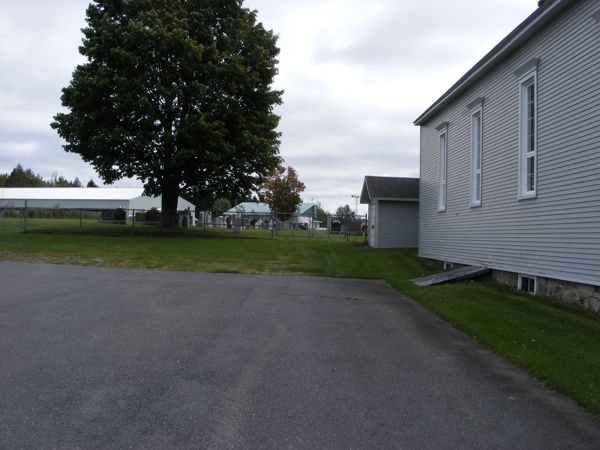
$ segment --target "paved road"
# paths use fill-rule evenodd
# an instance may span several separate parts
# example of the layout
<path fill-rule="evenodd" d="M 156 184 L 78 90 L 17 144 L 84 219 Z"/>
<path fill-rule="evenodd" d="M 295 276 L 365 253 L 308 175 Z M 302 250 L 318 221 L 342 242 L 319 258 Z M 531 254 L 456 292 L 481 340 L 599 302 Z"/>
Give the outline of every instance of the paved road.
<path fill-rule="evenodd" d="M 600 444 L 600 422 L 476 345 L 412 301 L 405 299 L 382 282 L 317 278 L 180 273 L 71 267 L 0 262 L 0 448 L 82 447 L 89 448 L 261 448 L 549 449 L 598 448 Z"/>

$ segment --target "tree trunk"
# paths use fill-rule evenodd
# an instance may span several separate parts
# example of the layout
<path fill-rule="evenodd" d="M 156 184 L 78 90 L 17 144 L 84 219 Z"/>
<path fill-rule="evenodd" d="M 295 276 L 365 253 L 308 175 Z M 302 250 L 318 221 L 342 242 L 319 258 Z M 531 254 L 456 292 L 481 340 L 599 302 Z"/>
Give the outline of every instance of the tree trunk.
<path fill-rule="evenodd" d="M 162 193 L 161 208 L 161 227 L 165 227 L 170 228 L 178 226 L 178 221 L 177 206 L 179 195 L 179 189 L 175 188 L 165 188 Z"/>

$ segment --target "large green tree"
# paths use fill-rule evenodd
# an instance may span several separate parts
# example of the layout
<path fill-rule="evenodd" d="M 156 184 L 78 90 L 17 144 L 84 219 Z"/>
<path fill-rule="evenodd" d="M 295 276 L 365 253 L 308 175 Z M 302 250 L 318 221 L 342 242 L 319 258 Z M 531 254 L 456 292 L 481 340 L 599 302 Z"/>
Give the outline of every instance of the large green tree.
<path fill-rule="evenodd" d="M 279 119 L 272 109 L 281 102 L 281 92 L 271 88 L 277 68 L 276 36 L 256 21 L 256 13 L 242 6 L 242 0 L 96 0 L 87 8 L 87 25 L 80 51 L 88 61 L 76 67 L 70 85 L 63 89 L 62 102 L 69 112 L 57 114 L 52 125 L 65 140 L 65 150 L 81 155 L 82 159 L 92 164 L 104 182 L 109 184 L 123 177 L 135 177 L 141 180 L 148 194 L 162 195 L 163 225 L 173 225 L 178 196 L 185 194 L 196 196 L 218 191 L 251 192 L 280 161 L 278 154 L 279 134 L 276 130 Z"/>

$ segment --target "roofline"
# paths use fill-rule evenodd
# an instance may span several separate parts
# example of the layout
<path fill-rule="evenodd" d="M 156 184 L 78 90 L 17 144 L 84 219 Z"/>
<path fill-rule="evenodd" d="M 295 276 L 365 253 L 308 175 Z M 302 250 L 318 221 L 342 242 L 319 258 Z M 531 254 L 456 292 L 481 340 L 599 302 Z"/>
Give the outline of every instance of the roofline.
<path fill-rule="evenodd" d="M 363 183 L 363 190 L 362 188 L 361 190 L 361 194 L 359 200 L 360 200 L 360 204 L 368 204 L 370 200 L 371 197 L 370 196 L 369 187 L 367 181 L 368 176 L 364 176 Z M 362 198 L 362 192 L 366 187 L 366 193 L 367 197 L 369 200 L 365 202 Z"/>
<path fill-rule="evenodd" d="M 557 0 L 547 5 L 538 7 L 535 11 L 479 61 L 420 116 L 414 121 L 414 125 L 420 126 L 438 112 L 460 93 L 472 85 L 491 70 L 504 59 L 525 42 L 541 28 L 545 24 L 554 18 L 562 11 L 577 0 Z"/>
<path fill-rule="evenodd" d="M 396 201 L 415 202 L 419 202 L 419 198 L 412 198 L 404 197 L 400 198 L 396 197 L 372 197 L 369 190 L 369 184 L 367 181 L 368 178 L 379 178 L 388 179 L 390 178 L 406 180 L 420 180 L 420 178 L 414 177 L 390 177 L 386 176 L 366 175 L 364 177 L 363 186 L 361 190 L 360 204 L 369 204 L 371 200 L 388 201 Z M 365 190 L 366 187 L 367 200 L 363 201 L 362 191 Z"/>
<path fill-rule="evenodd" d="M 384 197 L 373 197 L 369 199 L 371 200 L 384 201 L 389 201 L 408 202 L 419 202 L 419 198 L 404 198 Z"/>

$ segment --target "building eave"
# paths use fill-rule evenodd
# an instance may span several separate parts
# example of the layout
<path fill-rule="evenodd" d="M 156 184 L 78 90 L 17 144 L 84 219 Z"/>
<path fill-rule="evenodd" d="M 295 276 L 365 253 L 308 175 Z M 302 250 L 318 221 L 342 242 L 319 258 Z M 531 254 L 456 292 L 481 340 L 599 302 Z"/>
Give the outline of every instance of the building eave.
<path fill-rule="evenodd" d="M 404 202 L 419 202 L 419 198 L 401 198 L 381 197 L 372 197 L 371 200 L 378 201 L 385 201 Z"/>
<path fill-rule="evenodd" d="M 476 64 L 420 116 L 414 121 L 414 125 L 418 126 L 422 125 L 429 120 L 459 95 L 491 71 L 500 63 L 526 42 L 544 26 L 570 5 L 574 4 L 577 0 L 557 0 L 547 5 L 541 6 L 519 25 Z"/>
<path fill-rule="evenodd" d="M 361 190 L 360 201 L 361 204 L 369 204 L 370 200 L 369 188 L 368 187 L 367 178 L 365 175 L 363 183 L 363 186 Z"/>

